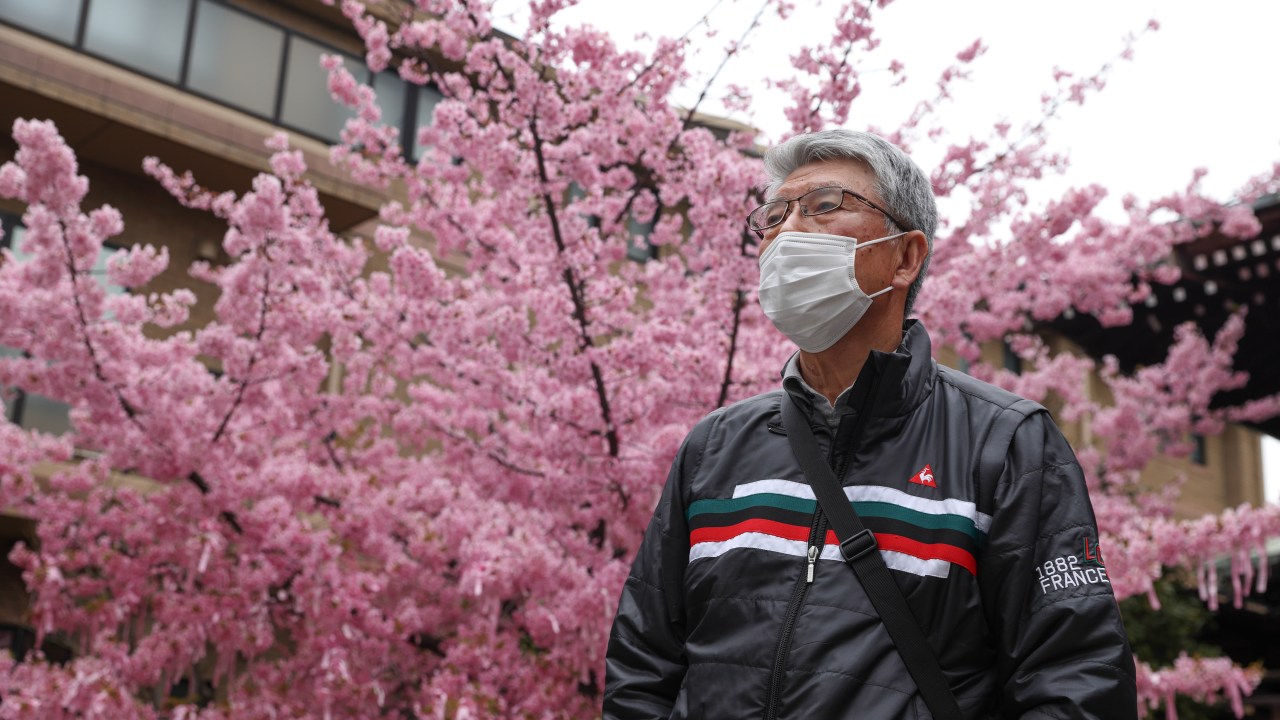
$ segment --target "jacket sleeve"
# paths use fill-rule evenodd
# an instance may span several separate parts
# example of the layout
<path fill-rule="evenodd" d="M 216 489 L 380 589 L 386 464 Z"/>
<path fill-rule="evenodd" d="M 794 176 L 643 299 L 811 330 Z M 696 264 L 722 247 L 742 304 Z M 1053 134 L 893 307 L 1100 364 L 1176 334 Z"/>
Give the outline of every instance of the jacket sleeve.
<path fill-rule="evenodd" d="M 603 711 L 604 720 L 637 720 L 669 717 L 683 681 L 687 666 L 685 651 L 684 572 L 688 563 L 689 539 L 683 499 L 683 486 L 700 461 L 710 418 L 705 418 L 690 434 L 678 453 L 623 590 L 609 640 L 606 656 L 606 682 Z"/>
<path fill-rule="evenodd" d="M 996 639 L 997 665 L 1001 685 L 1000 714 L 1006 718 L 1137 718 L 1136 682 L 1133 658 L 1110 585 L 1083 474 L 1071 448 L 1046 412 L 1039 412 L 1022 421 L 1016 432 L 994 496 L 992 518 L 980 573 L 987 622 Z"/>

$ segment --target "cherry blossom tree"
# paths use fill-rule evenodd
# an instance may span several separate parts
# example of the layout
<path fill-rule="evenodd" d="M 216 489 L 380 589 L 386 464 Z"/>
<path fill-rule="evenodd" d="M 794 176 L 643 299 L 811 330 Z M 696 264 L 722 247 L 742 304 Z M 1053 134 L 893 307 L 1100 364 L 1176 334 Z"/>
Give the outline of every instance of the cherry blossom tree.
<path fill-rule="evenodd" d="M 33 120 L 14 124 L 18 155 L 0 168 L 0 195 L 26 204 L 23 260 L 0 259 L 0 343 L 23 352 L 0 360 L 0 384 L 70 402 L 74 431 L 52 438 L 0 423 L 0 504 L 37 521 L 38 544 L 13 551 L 32 596 L 31 622 L 40 637 L 63 637 L 75 651 L 69 662 L 0 659 L 0 718 L 591 717 L 600 700 L 603 651 L 618 592 L 670 462 L 688 427 L 713 408 L 770 388 L 788 349 L 755 306 L 756 257 L 742 218 L 757 201 L 761 171 L 750 133 L 717 134 L 672 101 L 692 39 L 660 40 L 648 54 L 619 48 L 601 31 L 553 22 L 565 2 L 531 2 L 527 31 L 514 39 L 494 31 L 486 2 L 345 3 L 341 8 L 366 43 L 369 66 L 437 87 L 445 98 L 418 136 L 421 159 L 406 159 L 396 128 L 382 122 L 375 95 L 329 58 L 331 93 L 357 111 L 331 157 L 357 181 L 388 193 L 372 238 L 340 238 L 330 231 L 301 157 L 282 134 L 268 139 L 272 168 L 241 193 L 211 189 L 151 158 L 145 167 L 178 201 L 224 220 L 226 265 L 195 264 L 189 274 L 220 290 L 212 322 L 182 331 L 196 297 L 188 289 L 154 294 L 147 284 L 169 265 L 166 251 L 140 244 L 112 257 L 110 279 L 133 292 L 109 296 L 88 276 L 104 241 L 120 233 L 124 220 L 113 207 L 83 208 L 88 184 L 53 125 Z M 985 47 L 961 42 L 956 62 L 901 127 L 881 131 L 907 148 L 950 142 L 932 178 L 939 195 L 969 200 L 969 211 L 944 226 L 919 312 L 936 339 L 972 362 L 973 373 L 1038 400 L 1054 397 L 1065 419 L 1089 418 L 1101 444 L 1077 448 L 1091 485 L 1117 595 L 1147 595 L 1168 566 L 1190 568 L 1215 600 L 1215 560 L 1229 556 L 1237 599 L 1267 579 L 1251 554 L 1280 532 L 1278 509 L 1241 508 L 1192 522 L 1174 520 L 1168 497 L 1141 486 L 1137 475 L 1158 454 L 1186 454 L 1186 433 L 1218 433 L 1225 422 L 1268 417 L 1280 409 L 1273 398 L 1243 408 L 1211 409 L 1212 395 L 1245 382 L 1230 360 L 1245 325 L 1237 316 L 1210 339 L 1186 326 L 1164 362 L 1124 376 L 1113 362 L 1052 353 L 1034 330 L 1070 309 L 1123 325 L 1154 284 L 1177 280 L 1170 252 L 1215 225 L 1244 238 L 1258 229 L 1247 201 L 1280 186 L 1280 166 L 1225 204 L 1204 197 L 1194 179 L 1185 192 L 1149 203 L 1129 201 L 1123 223 L 1098 216 L 1102 186 L 1074 189 L 1044 206 L 1028 201 L 1027 188 L 1066 163 L 1046 142 L 1057 109 L 1100 90 L 1111 67 L 1083 79 L 1060 72 L 1038 121 L 1018 130 L 999 124 L 988 138 L 948 139 L 941 130 L 949 87 L 965 78 Z M 850 123 L 866 67 L 904 67 L 876 54 L 876 2 L 843 5 L 831 38 L 796 55 L 785 116 L 796 132 Z M 1259 677 L 1224 660 L 1185 658 L 1170 668 L 1140 667 L 1140 701 L 1151 710 L 1179 693 L 1239 705 Z M 981 343 L 1007 339 L 1030 366 L 1017 377 L 979 362 Z M 169 701 L 169 688 L 182 680 L 214 688 L 207 702 Z M 1100 372 L 1115 401 L 1102 406 L 1082 391 L 1087 374 Z M 784 22 L 787 3 L 767 0 L 756 21 Z M 727 89 L 741 107 L 751 104 L 746 89 Z M 729 59 L 746 47 L 743 37 L 725 48 Z"/>

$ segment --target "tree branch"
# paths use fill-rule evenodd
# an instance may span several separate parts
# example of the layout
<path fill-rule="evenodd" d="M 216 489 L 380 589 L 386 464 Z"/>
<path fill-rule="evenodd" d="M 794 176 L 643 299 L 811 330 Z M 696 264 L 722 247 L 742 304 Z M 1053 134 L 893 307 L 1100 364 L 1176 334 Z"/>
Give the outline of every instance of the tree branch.
<path fill-rule="evenodd" d="M 556 211 L 556 204 L 545 188 L 550 180 L 535 113 L 529 123 L 539 175 L 544 188 L 541 194 L 548 216 L 556 246 L 565 265 L 561 275 L 568 288 L 573 305 L 573 314 L 579 328 L 579 349 L 584 351 L 593 346 L 586 314 L 585 283 L 577 278 L 567 258 L 567 249 Z M 610 403 L 602 371 L 595 360 L 590 360 L 590 367 L 605 429 L 605 434 L 610 456 L 617 457 L 620 451 L 619 438 L 612 416 Z"/>
<path fill-rule="evenodd" d="M 226 430 L 232 417 L 241 404 L 250 381 L 249 378 L 258 358 L 257 345 L 255 345 L 255 350 L 250 356 L 244 377 L 239 383 L 236 395 L 231 407 L 227 411 L 210 441 L 211 446 L 216 444 Z M 255 342 L 259 344 L 265 334 L 269 292 L 270 294 L 270 273 L 269 269 L 264 272 L 262 293 L 259 318 L 259 327 L 254 337 Z"/>

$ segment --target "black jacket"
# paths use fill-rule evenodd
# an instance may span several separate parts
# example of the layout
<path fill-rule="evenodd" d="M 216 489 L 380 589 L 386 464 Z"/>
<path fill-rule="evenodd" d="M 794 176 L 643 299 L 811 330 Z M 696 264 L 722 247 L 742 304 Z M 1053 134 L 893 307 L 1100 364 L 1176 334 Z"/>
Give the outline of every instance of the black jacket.
<path fill-rule="evenodd" d="M 1134 718 L 1137 709 L 1133 661 L 1097 543 L 1097 531 L 1083 476 L 1070 447 L 1045 411 L 1024 415 L 1005 411 L 1018 397 L 932 362 L 928 335 L 919 323 L 909 322 L 897 353 L 873 353 L 834 434 L 804 392 L 794 389 L 863 523 L 875 533 L 883 555 L 938 658 L 965 717 Z M 696 426 L 680 450 L 621 597 L 607 652 L 604 718 L 767 718 L 928 718 L 929 712 L 854 574 L 842 561 L 780 426 L 781 390 L 714 411 Z M 1001 423 L 1017 426 L 1002 466 L 982 477 L 976 466 L 986 439 Z M 809 582 L 811 547 L 817 556 Z"/>

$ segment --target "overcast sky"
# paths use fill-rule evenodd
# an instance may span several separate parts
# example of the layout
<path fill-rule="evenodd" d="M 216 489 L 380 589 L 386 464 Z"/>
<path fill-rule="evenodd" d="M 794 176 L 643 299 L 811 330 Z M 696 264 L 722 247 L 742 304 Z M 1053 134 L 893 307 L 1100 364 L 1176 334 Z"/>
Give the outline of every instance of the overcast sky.
<path fill-rule="evenodd" d="M 878 13 L 882 49 L 862 62 L 865 69 L 885 68 L 892 58 L 905 62 L 908 84 L 889 89 L 887 73 L 870 72 L 850 125 L 893 127 L 904 118 L 918 99 L 931 95 L 934 80 L 960 50 L 979 37 L 991 49 L 974 63 L 972 80 L 956 85 L 955 100 L 944 110 L 953 139 L 984 134 L 993 123 L 1008 118 L 1016 126 L 1038 116 L 1040 94 L 1051 87 L 1054 65 L 1086 76 L 1119 54 L 1126 34 L 1140 32 L 1153 17 L 1161 27 L 1138 40 L 1133 61 L 1117 63 L 1106 89 L 1082 107 L 1071 106 L 1051 129 L 1055 147 L 1070 152 L 1073 165 L 1067 183 L 1099 182 L 1118 191 L 1150 198 L 1182 188 L 1196 166 L 1210 169 L 1205 188 L 1225 200 L 1246 178 L 1265 171 L 1280 155 L 1280 58 L 1273 37 L 1280 24 L 1280 3 L 1273 0 L 1221 0 L 1212 4 L 1182 0 L 1079 0 L 1071 4 L 1020 0 L 898 0 Z M 706 76 L 719 62 L 725 42 L 738 37 L 759 6 L 758 0 L 582 0 L 563 15 L 567 22 L 593 24 L 610 32 L 622 44 L 645 46 L 637 33 L 680 35 L 708 13 L 719 35 L 700 44 L 692 65 Z M 771 16 L 749 41 L 749 50 L 731 62 L 717 84 L 735 82 L 757 92 L 754 115 L 738 117 L 776 138 L 785 128 L 778 99 L 763 88 L 763 78 L 788 76 L 788 57 L 798 46 L 828 40 L 836 2 L 799 2 L 792 18 L 784 23 Z M 523 2 L 499 0 L 498 14 L 513 13 Z M 693 83 L 678 99 L 691 104 L 702 84 Z M 712 103 L 705 110 L 724 112 Z"/>
<path fill-rule="evenodd" d="M 973 78 L 954 86 L 954 98 L 944 112 L 950 141 L 986 136 L 993 123 L 1009 119 L 1015 128 L 1038 117 L 1041 93 L 1051 89 L 1054 66 L 1085 76 L 1120 54 L 1126 34 L 1140 33 L 1153 18 L 1161 27 L 1138 38 L 1132 61 L 1116 63 L 1105 89 L 1081 107 L 1069 106 L 1051 128 L 1052 147 L 1070 154 L 1071 166 L 1065 178 L 1048 183 L 1045 192 L 1055 194 L 1069 186 L 1098 182 L 1111 189 L 1110 210 L 1118 211 L 1119 198 L 1127 192 L 1148 200 L 1185 188 L 1195 167 L 1210 170 L 1202 186 L 1213 196 L 1226 201 L 1242 183 L 1280 161 L 1280 60 L 1274 37 L 1280 26 L 1280 0 L 1219 0 L 1213 4 L 1188 0 L 1082 0 L 1054 3 L 1026 0 L 898 0 L 878 13 L 877 27 L 884 45 L 861 66 L 872 72 L 895 59 L 905 63 L 908 82 L 898 88 L 889 87 L 889 73 L 868 72 L 849 127 L 896 127 L 920 98 L 933 96 L 933 83 L 958 52 L 980 37 L 990 50 L 971 65 Z M 700 75 L 676 100 L 690 106 L 721 58 L 723 45 L 739 36 L 759 7 L 760 0 L 582 0 L 563 15 L 567 23 L 601 26 L 625 46 L 651 47 L 636 35 L 681 35 L 708 13 L 718 36 L 701 42 L 691 65 Z M 701 109 L 751 123 L 775 139 L 785 131 L 781 97 L 769 94 L 762 79 L 788 76 L 788 56 L 802 45 L 827 41 L 837 2 L 796 0 L 796 12 L 785 24 L 772 16 L 749 40 L 749 49 L 731 62 L 716 82 L 721 92 L 727 83 L 741 84 L 755 92 L 754 113 L 746 118 L 712 102 Z M 1269 499 L 1280 500 L 1280 442 L 1265 443 Z M 497 14 L 518 13 L 522 2 L 499 0 Z M 921 148 L 922 164 L 929 168 L 935 148 Z"/>

